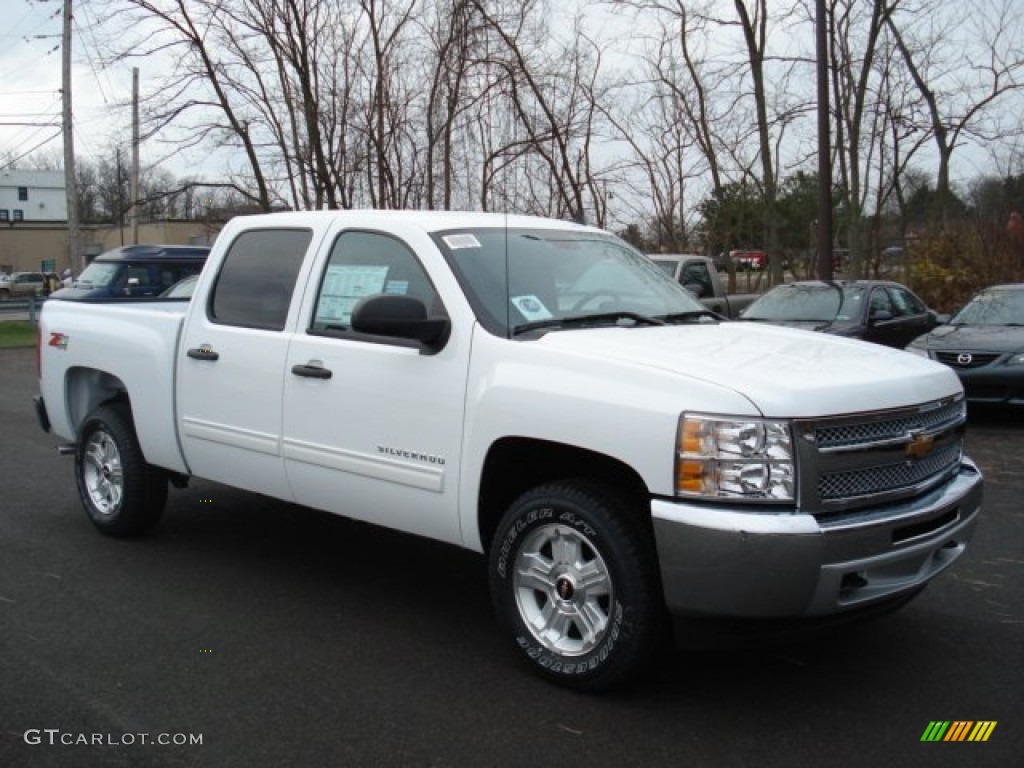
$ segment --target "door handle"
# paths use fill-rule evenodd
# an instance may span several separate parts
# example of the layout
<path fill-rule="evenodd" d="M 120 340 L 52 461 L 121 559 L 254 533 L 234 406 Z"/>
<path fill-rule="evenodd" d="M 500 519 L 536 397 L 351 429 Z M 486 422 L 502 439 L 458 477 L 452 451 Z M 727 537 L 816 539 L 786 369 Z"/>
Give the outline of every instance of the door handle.
<path fill-rule="evenodd" d="M 321 366 L 311 365 L 305 365 L 299 364 L 292 367 L 291 371 L 294 375 L 311 378 L 322 379 L 330 379 L 333 375 L 332 371 Z"/>
<path fill-rule="evenodd" d="M 207 361 L 215 361 L 219 359 L 219 354 L 208 347 L 202 346 L 197 348 L 192 348 L 187 351 L 187 356 L 192 359 Z"/>

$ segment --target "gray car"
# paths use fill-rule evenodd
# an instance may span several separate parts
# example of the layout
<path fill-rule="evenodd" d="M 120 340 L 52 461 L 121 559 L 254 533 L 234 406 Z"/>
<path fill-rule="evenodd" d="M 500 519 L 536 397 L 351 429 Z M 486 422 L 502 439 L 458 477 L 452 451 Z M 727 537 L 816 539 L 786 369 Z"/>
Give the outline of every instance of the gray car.
<path fill-rule="evenodd" d="M 43 274 L 38 272 L 15 272 L 0 283 L 0 299 L 22 298 L 37 295 L 43 293 L 45 286 L 45 278 Z"/>
<path fill-rule="evenodd" d="M 907 351 L 932 358 L 949 366 L 958 374 L 969 402 L 1024 405 L 1024 284 L 1007 284 L 989 287 L 976 294 L 947 324 L 917 338 L 907 347 Z"/>

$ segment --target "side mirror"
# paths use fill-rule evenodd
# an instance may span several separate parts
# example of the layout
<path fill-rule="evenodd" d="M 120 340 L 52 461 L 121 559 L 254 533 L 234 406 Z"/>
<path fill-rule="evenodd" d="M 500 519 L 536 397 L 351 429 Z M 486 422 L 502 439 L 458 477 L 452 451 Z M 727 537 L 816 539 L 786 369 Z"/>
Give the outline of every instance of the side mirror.
<path fill-rule="evenodd" d="M 945 325 L 949 323 L 951 318 L 951 314 L 939 313 L 933 310 L 929 309 L 928 312 L 936 325 Z"/>
<path fill-rule="evenodd" d="M 365 334 L 419 341 L 431 352 L 436 352 L 444 345 L 450 333 L 450 319 L 443 317 L 428 317 L 425 304 L 418 299 L 406 296 L 385 294 L 365 297 L 359 301 L 353 309 L 351 317 L 351 327 L 354 331 Z"/>

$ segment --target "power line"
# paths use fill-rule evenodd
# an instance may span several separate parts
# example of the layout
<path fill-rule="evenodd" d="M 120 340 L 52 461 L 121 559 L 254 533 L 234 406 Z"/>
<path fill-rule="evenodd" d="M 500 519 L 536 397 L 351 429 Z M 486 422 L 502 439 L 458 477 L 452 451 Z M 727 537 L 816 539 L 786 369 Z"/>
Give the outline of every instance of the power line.
<path fill-rule="evenodd" d="M 79 32 L 79 35 L 85 55 L 97 84 L 102 99 L 105 105 L 109 108 L 110 104 L 100 80 L 100 76 L 85 40 L 85 32 L 88 32 L 92 39 L 93 46 L 99 50 L 100 47 L 93 31 L 96 22 L 90 23 L 84 28 L 73 20 L 74 23 Z M 83 18 L 87 12 L 87 5 L 82 5 L 80 8 Z"/>
<path fill-rule="evenodd" d="M 46 145 L 62 135 L 62 131 L 58 130 L 57 132 L 42 141 L 28 150 L 17 156 L 12 159 L 0 168 L 0 170 L 5 170 L 11 167 L 20 160 Z"/>

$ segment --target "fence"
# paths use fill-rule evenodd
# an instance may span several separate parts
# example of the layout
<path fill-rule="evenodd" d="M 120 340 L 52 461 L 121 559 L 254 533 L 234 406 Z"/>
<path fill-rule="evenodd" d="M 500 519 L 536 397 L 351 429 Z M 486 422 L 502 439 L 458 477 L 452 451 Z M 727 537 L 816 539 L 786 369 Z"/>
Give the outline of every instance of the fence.
<path fill-rule="evenodd" d="M 37 322 L 38 316 L 42 306 L 46 299 L 42 297 L 31 297 L 26 299 L 4 300 L 0 300 L 0 320 L 7 319 L 15 319 L 11 315 L 18 315 L 27 314 L 27 319 L 34 324 Z"/>

